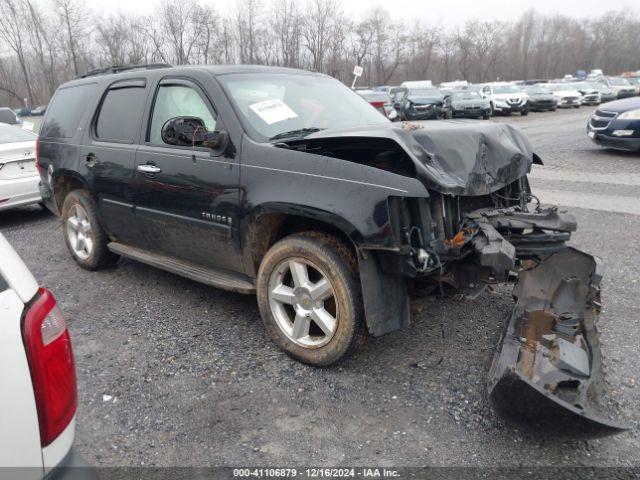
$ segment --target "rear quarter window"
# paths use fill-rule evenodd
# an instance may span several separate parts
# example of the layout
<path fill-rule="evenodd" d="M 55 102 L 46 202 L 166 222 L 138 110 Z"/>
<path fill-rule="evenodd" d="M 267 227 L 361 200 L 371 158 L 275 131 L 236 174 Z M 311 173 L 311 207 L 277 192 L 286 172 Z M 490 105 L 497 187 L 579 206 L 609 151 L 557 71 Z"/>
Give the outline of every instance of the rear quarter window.
<path fill-rule="evenodd" d="M 96 89 L 96 84 L 86 84 L 76 86 L 58 89 L 48 109 L 45 121 L 40 132 L 40 136 L 44 138 L 72 138 L 77 130 L 81 120 L 90 103 L 89 101 Z"/>
<path fill-rule="evenodd" d="M 128 87 L 126 88 L 117 88 L 108 90 L 105 96 L 100 109 L 95 126 L 95 133 L 97 138 L 104 141 L 112 141 L 126 143 L 132 143 L 137 136 L 140 123 L 140 113 L 144 107 L 146 89 L 139 87 Z"/>

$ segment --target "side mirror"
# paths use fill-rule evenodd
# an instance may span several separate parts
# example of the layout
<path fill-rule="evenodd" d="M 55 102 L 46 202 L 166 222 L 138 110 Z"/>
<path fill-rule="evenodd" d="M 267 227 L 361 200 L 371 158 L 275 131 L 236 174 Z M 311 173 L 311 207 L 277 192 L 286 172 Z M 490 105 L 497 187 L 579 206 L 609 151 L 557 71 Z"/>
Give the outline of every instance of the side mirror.
<path fill-rule="evenodd" d="M 186 146 L 205 147 L 213 149 L 218 149 L 225 145 L 228 138 L 227 132 L 220 132 L 216 131 L 212 132 L 208 131 L 202 119 L 195 117 L 175 117 L 167 121 L 163 126 L 161 132 L 161 137 L 164 143 L 171 145 L 182 146 Z"/>

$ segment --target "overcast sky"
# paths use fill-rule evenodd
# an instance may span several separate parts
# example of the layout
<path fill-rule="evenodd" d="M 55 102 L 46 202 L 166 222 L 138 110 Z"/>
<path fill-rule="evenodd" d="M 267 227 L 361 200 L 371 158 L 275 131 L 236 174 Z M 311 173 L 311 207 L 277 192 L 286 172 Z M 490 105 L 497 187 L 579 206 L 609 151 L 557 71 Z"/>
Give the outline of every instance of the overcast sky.
<path fill-rule="evenodd" d="M 410 20 L 420 18 L 430 24 L 455 25 L 463 24 L 465 20 L 474 18 L 512 20 L 531 7 L 535 7 L 538 12 L 546 14 L 559 13 L 581 18 L 591 16 L 598 16 L 608 10 L 622 8 L 629 5 L 633 5 L 639 0 L 626 0 L 609 2 L 605 0 L 342 0 L 343 10 L 353 18 L 359 18 L 374 5 L 379 5 L 387 9 L 392 17 L 397 20 Z M 152 13 L 159 0 L 87 0 L 87 4 L 98 12 L 110 13 L 119 11 L 146 14 Z M 203 3 L 212 3 L 219 11 L 226 12 L 236 4 L 235 0 L 207 0 Z M 263 0 L 263 4 L 270 3 L 270 0 Z M 305 0 L 300 0 L 302 5 Z"/>

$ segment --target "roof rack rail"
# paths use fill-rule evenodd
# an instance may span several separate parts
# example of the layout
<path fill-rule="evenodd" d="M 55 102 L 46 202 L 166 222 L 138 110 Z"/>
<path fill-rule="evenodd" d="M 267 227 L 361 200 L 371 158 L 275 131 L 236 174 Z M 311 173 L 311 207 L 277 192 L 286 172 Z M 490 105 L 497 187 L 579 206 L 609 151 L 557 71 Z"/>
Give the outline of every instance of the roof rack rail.
<path fill-rule="evenodd" d="M 95 69 L 75 78 L 84 78 L 101 75 L 120 73 L 125 71 L 141 69 L 150 69 L 169 68 L 173 67 L 173 65 L 162 63 L 153 63 L 149 64 L 129 65 L 117 65 L 99 69 Z"/>

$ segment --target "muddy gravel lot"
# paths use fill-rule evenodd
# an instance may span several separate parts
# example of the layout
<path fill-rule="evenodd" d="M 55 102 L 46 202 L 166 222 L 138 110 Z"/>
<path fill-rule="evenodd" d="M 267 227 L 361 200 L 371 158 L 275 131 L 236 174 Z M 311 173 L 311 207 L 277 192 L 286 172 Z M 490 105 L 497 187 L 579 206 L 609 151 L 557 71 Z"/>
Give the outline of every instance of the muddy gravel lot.
<path fill-rule="evenodd" d="M 0 213 L 0 228 L 41 283 L 53 291 L 68 316 L 74 344 L 79 386 L 76 447 L 90 464 L 131 466 L 302 465 L 454 466 L 587 465 L 636 466 L 640 463 L 640 388 L 637 368 L 640 362 L 640 155 L 601 150 L 586 138 L 585 127 L 590 108 L 492 120 L 512 123 L 527 132 L 546 166 L 535 166 L 532 184 L 542 201 L 569 205 L 580 223 L 572 244 L 603 257 L 607 266 L 603 292 L 604 307 L 600 322 L 608 386 L 607 402 L 612 414 L 634 426 L 629 432 L 605 439 L 578 441 L 525 432 L 504 422 L 495 415 L 484 394 L 486 375 L 512 303 L 510 287 L 504 286 L 473 301 L 422 297 L 412 302 L 413 322 L 409 328 L 371 341 L 340 368 L 316 369 L 299 364 L 282 354 L 266 336 L 254 298 L 217 290 L 132 261 L 123 260 L 113 269 L 96 273 L 80 270 L 68 255 L 57 219 L 36 206 Z"/>

